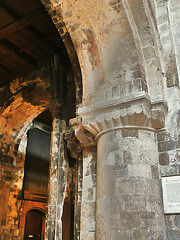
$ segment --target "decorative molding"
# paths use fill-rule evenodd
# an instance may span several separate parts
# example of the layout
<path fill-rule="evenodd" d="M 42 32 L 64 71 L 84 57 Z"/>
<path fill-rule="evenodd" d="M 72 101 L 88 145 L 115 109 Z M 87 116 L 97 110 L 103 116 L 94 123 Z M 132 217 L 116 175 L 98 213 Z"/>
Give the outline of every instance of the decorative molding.
<path fill-rule="evenodd" d="M 151 128 L 156 130 L 164 127 L 165 121 L 165 115 L 168 108 L 166 102 L 162 100 L 156 102 L 152 102 L 147 94 L 144 93 L 131 99 L 127 99 L 127 100 L 123 102 L 119 100 L 114 101 L 104 104 L 98 104 L 88 107 L 84 107 L 79 110 L 79 115 L 82 119 L 79 124 L 76 125 L 76 130 L 75 135 L 79 136 L 80 135 L 86 131 L 91 133 L 95 138 L 100 132 L 119 128 L 127 126 L 135 126 Z"/>
<path fill-rule="evenodd" d="M 166 103 L 162 100 L 151 102 L 149 97 L 147 94 L 143 94 L 136 97 L 132 99 L 129 99 L 124 102 L 117 101 L 113 101 L 105 104 L 97 104 L 93 106 L 89 107 L 84 107 L 79 110 L 79 117 L 70 120 L 70 128 L 65 134 L 65 138 L 68 143 L 68 147 L 73 155 L 76 159 L 83 146 L 88 146 L 95 145 L 98 138 L 105 133 L 112 131 L 126 129 L 130 128 L 137 129 L 145 129 L 149 131 L 157 131 L 161 130 L 164 126 L 165 120 L 165 115 L 168 108 Z"/>
<path fill-rule="evenodd" d="M 98 133 L 95 138 L 96 142 L 97 142 L 97 141 L 100 137 L 106 133 L 113 132 L 111 131 L 126 130 L 144 130 L 152 132 L 158 132 L 163 130 L 164 132 L 164 129 L 160 130 L 157 130 L 153 128 L 140 126 L 123 126 L 121 127 L 117 127 L 109 129 L 103 131 Z"/>

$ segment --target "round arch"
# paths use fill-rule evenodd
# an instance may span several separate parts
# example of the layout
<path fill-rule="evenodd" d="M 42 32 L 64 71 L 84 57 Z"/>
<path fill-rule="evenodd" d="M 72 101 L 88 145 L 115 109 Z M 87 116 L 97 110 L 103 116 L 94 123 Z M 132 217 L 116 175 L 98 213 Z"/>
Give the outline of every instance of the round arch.
<path fill-rule="evenodd" d="M 31 237 L 39 240 L 44 239 L 45 220 L 45 215 L 44 211 L 39 210 L 41 209 L 35 208 L 30 209 L 32 210 L 27 211 L 26 215 L 25 224 L 24 235 L 24 239 L 27 239 Z"/>
<path fill-rule="evenodd" d="M 121 98 L 122 96 L 121 90 L 116 86 L 120 83 L 129 85 L 133 78 L 137 80 L 132 84 L 136 85 L 131 93 L 138 91 L 144 91 L 148 93 L 154 102 L 157 97 L 157 93 L 160 97 L 164 95 L 164 90 L 161 57 L 159 46 L 159 41 L 156 29 L 154 25 L 150 7 L 147 0 L 141 1 L 138 0 L 134 1 L 130 0 L 120 1 L 107 1 L 100 3 L 96 1 L 71 1 L 71 3 L 66 1 L 42 0 L 42 2 L 48 11 L 60 34 L 64 42 L 73 66 L 76 70 L 80 68 L 82 73 L 83 89 L 83 106 L 89 105 L 93 100 L 95 102 L 117 97 L 118 93 Z M 136 89 L 139 79 L 141 79 L 141 89 Z M 96 99 L 96 95 L 101 96 L 101 98 Z M 111 84 L 111 90 L 107 90 Z"/>

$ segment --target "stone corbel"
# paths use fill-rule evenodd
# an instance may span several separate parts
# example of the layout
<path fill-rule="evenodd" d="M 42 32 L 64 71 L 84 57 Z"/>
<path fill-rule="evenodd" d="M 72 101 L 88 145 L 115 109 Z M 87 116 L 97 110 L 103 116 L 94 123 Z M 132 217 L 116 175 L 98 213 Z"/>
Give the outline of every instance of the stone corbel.
<path fill-rule="evenodd" d="M 155 129 L 159 129 L 164 127 L 165 125 L 165 115 L 168 109 L 168 108 L 167 104 L 163 101 L 158 101 L 160 102 L 155 102 L 151 104 L 151 126 Z"/>
<path fill-rule="evenodd" d="M 82 145 L 83 146 L 90 146 L 95 144 L 95 139 L 92 133 L 85 128 L 82 123 L 82 119 L 79 117 L 75 118 L 70 120 L 70 125 L 74 130 L 76 138 L 77 138 Z"/>
<path fill-rule="evenodd" d="M 83 146 L 84 147 L 95 145 L 95 139 L 91 132 L 90 132 L 83 127 L 81 118 L 77 118 L 79 117 L 70 120 L 70 127 L 67 129 L 66 130 L 64 137 L 67 142 L 67 146 L 70 150 L 71 155 L 72 157 L 77 159 L 79 154 L 82 150 Z"/>
<path fill-rule="evenodd" d="M 66 140 L 68 149 L 70 150 L 71 157 L 77 159 L 79 155 L 82 150 L 82 146 L 78 139 L 77 139 L 75 135 L 74 130 L 71 126 L 70 128 L 67 128 L 64 134 L 64 139 Z"/>

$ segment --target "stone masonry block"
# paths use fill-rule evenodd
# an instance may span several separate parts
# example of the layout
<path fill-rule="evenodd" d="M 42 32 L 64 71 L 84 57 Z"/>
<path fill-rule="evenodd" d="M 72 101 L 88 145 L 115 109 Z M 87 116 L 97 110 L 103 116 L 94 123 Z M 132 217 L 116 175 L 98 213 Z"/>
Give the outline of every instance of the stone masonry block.
<path fill-rule="evenodd" d="M 146 201 L 144 196 L 128 196 L 124 199 L 126 199 L 125 202 L 125 207 L 126 211 L 133 212 L 145 210 L 144 211 L 146 210 Z"/>
<path fill-rule="evenodd" d="M 123 239 L 130 240 L 131 239 L 130 236 L 130 231 L 125 231 L 124 229 L 120 229 L 116 230 L 113 229 L 112 233 L 111 231 L 111 239 L 115 240 L 119 239 Z"/>
<path fill-rule="evenodd" d="M 138 138 L 139 137 L 138 130 L 134 129 L 124 129 L 123 128 L 122 133 L 123 138 L 128 137 L 133 137 Z"/>
<path fill-rule="evenodd" d="M 164 229 L 164 219 L 160 216 L 162 215 L 156 214 L 156 224 L 157 228 L 159 231 L 163 231 Z M 162 211 L 163 211 L 163 210 L 162 209 Z"/>
<path fill-rule="evenodd" d="M 144 196 L 148 194 L 149 194 L 149 181 L 145 179 L 136 179 L 135 184 L 135 195 L 142 196 L 140 195 Z"/>
<path fill-rule="evenodd" d="M 169 163 L 169 154 L 166 152 L 162 153 L 160 153 L 159 156 L 159 164 L 162 165 L 168 165 Z"/>
<path fill-rule="evenodd" d="M 161 166 L 160 171 L 161 176 L 175 175 L 179 174 L 179 166 L 178 168 L 177 164 L 173 165 Z"/>
<path fill-rule="evenodd" d="M 155 213 L 154 212 L 150 212 L 144 211 L 145 212 L 140 212 L 139 214 L 139 218 L 140 226 L 138 227 L 143 228 L 154 229 L 156 225 Z"/>
<path fill-rule="evenodd" d="M 114 184 L 116 184 L 117 194 L 124 195 L 133 195 L 135 192 L 135 182 L 132 180 L 126 180 L 123 179 L 119 180 L 119 181 Z"/>
<path fill-rule="evenodd" d="M 111 173 L 114 177 L 114 180 L 117 181 L 121 178 L 123 177 L 127 177 L 127 164 L 121 164 L 119 165 L 111 166 Z"/>
<path fill-rule="evenodd" d="M 82 217 L 81 220 L 81 230 L 95 231 L 95 219 L 93 218 Z"/>
<path fill-rule="evenodd" d="M 151 170 L 152 178 L 157 179 L 159 179 L 159 174 L 158 167 L 153 165 L 151 165 Z"/>
<path fill-rule="evenodd" d="M 155 179 L 149 179 L 149 190 L 148 188 L 149 192 L 149 195 L 154 196 L 159 196 L 160 194 L 160 185 L 159 181 L 158 181 Z"/>
<path fill-rule="evenodd" d="M 170 141 L 159 142 L 158 144 L 158 148 L 159 152 L 169 151 L 173 149 L 174 149 L 175 146 L 174 141 L 170 140 Z"/>
<path fill-rule="evenodd" d="M 83 240 L 95 240 L 95 231 L 82 230 L 80 233 L 80 239 Z"/>
<path fill-rule="evenodd" d="M 166 140 L 170 140 L 170 135 L 167 133 L 163 131 L 164 132 L 161 132 L 157 133 L 157 138 L 159 142 L 166 141 Z"/>
<path fill-rule="evenodd" d="M 140 178 L 147 178 L 149 179 L 151 175 L 151 170 L 149 165 L 135 164 L 137 165 L 129 165 L 128 168 L 128 175 L 129 177 Z"/>
<path fill-rule="evenodd" d="M 113 196 L 115 195 L 111 196 L 111 212 L 113 215 L 118 213 L 119 215 L 119 212 L 124 211 L 125 211 L 125 206 L 126 196 L 121 196 L 117 195 Z"/>
<path fill-rule="evenodd" d="M 130 151 L 128 151 L 124 150 L 123 153 L 124 163 L 126 163 L 127 164 L 132 162 L 132 156 Z"/>
<path fill-rule="evenodd" d="M 142 229 L 140 229 L 132 231 L 132 235 L 131 233 L 132 238 L 130 239 L 135 240 L 147 240 L 148 238 L 148 232 L 147 231 Z"/>
<path fill-rule="evenodd" d="M 82 203 L 81 207 L 81 211 L 82 217 L 87 217 L 93 219 L 95 219 L 95 204 L 96 206 L 95 202 L 93 203 Z"/>
<path fill-rule="evenodd" d="M 120 220 L 122 224 L 123 227 L 127 229 L 130 229 L 139 227 L 140 222 L 139 221 L 139 214 L 136 212 L 132 212 L 130 213 L 126 212 L 122 212 L 120 215 L 121 219 Z"/>

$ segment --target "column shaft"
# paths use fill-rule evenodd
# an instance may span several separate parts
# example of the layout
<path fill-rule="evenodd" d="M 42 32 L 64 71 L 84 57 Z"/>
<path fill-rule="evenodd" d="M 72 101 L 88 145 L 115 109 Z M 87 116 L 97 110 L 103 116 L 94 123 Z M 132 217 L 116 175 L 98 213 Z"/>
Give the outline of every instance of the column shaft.
<path fill-rule="evenodd" d="M 53 128 L 51 140 L 51 150 L 50 167 L 50 171 L 49 194 L 47 211 L 48 213 L 47 220 L 46 239 L 51 240 L 61 240 L 62 238 L 62 223 L 61 221 L 63 210 L 64 201 L 66 192 L 67 178 L 66 160 L 64 154 L 64 147 L 63 132 L 65 129 L 65 122 L 60 120 L 60 119 L 55 118 L 53 121 Z"/>
<path fill-rule="evenodd" d="M 81 214 L 81 228 L 80 239 L 83 240 L 94 240 L 95 238 L 95 219 L 96 199 L 96 166 L 97 154 L 95 145 L 90 147 L 85 147 L 83 150 L 83 170 L 82 189 L 82 193 Z"/>
<path fill-rule="evenodd" d="M 156 139 L 156 135 L 153 131 L 145 130 L 146 129 L 127 128 L 105 133 L 98 139 L 97 148 L 97 194 L 96 217 L 96 240 L 104 239 L 108 240 L 127 239 L 133 239 L 137 240 L 146 239 L 164 239 L 164 230 L 163 214 L 161 200 L 158 167 L 158 155 Z"/>

